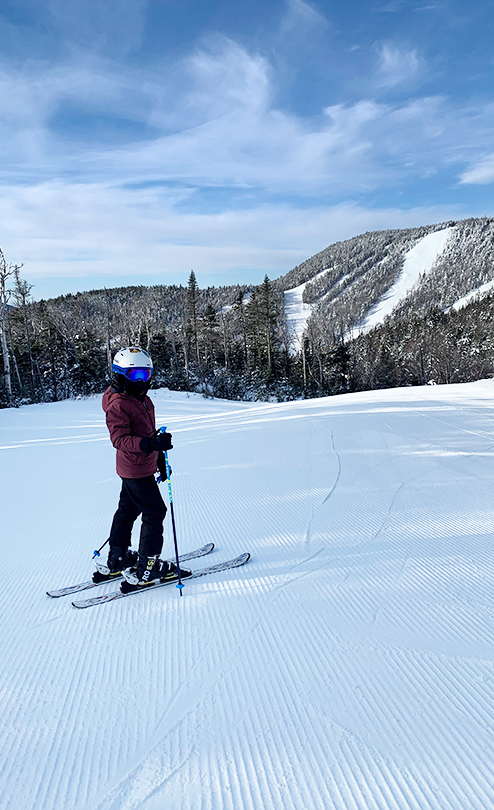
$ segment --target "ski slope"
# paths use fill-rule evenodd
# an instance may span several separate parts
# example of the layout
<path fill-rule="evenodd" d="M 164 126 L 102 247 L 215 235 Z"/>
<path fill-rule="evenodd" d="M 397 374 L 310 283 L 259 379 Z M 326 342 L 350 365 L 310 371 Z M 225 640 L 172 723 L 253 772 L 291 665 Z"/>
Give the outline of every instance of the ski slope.
<path fill-rule="evenodd" d="M 301 349 L 303 336 L 306 329 L 308 320 L 314 307 L 314 303 L 303 303 L 303 295 L 307 284 L 312 283 L 326 274 L 332 268 L 325 268 L 308 281 L 301 284 L 296 287 L 284 292 L 284 310 L 287 327 L 287 332 L 290 343 L 289 351 L 293 355 L 297 354 Z M 340 279 L 335 286 L 339 285 L 343 279 Z"/>
<path fill-rule="evenodd" d="M 171 457 L 178 538 L 182 552 L 214 540 L 211 564 L 248 550 L 253 556 L 245 567 L 187 583 L 182 596 L 172 586 L 83 611 L 72 609 L 69 599 L 49 600 L 44 591 L 89 578 L 92 550 L 105 540 L 120 491 L 99 398 L 0 410 L 2 549 L 2 655 L 0 661 L 0 809 L 14 810 L 458 810 L 494 808 L 494 380 L 463 385 L 399 389 L 280 404 L 221 402 L 164 391 L 153 392 L 158 418 L 174 435 Z M 166 517 L 165 548 L 171 554 L 170 517 Z"/>
<path fill-rule="evenodd" d="M 406 253 L 403 268 L 395 282 L 377 304 L 372 308 L 362 324 L 349 331 L 349 337 L 356 338 L 359 334 L 367 332 L 379 325 L 388 317 L 399 303 L 406 298 L 413 288 L 420 280 L 421 276 L 430 272 L 436 260 L 443 251 L 454 230 L 452 226 L 429 234 L 419 240 L 417 244 Z"/>
<path fill-rule="evenodd" d="M 467 305 L 476 298 L 480 299 L 485 295 L 494 289 L 494 279 L 483 284 L 477 288 L 471 291 L 455 302 L 452 306 L 447 308 L 444 312 L 448 313 L 452 310 L 458 311 Z"/>
<path fill-rule="evenodd" d="M 383 323 L 397 305 L 404 300 L 423 275 L 429 273 L 437 259 L 443 251 L 454 230 L 453 226 L 429 234 L 418 241 L 416 245 L 405 253 L 403 267 L 396 280 L 382 298 L 372 306 L 368 314 L 362 323 L 348 331 L 347 338 L 353 339 Z M 295 355 L 301 348 L 303 335 L 307 327 L 307 323 L 315 304 L 303 303 L 303 296 L 306 285 L 326 274 L 330 268 L 326 268 L 309 281 L 284 292 L 284 306 L 288 335 L 291 341 L 290 352 Z M 471 293 L 469 298 L 458 302 L 453 307 L 459 308 L 478 292 L 484 292 L 493 285 L 491 283 Z M 335 289 L 348 276 L 344 276 L 326 295 L 334 293 Z"/>
<path fill-rule="evenodd" d="M 309 282 L 305 282 L 296 287 L 284 292 L 284 309 L 287 326 L 287 331 L 290 341 L 290 353 L 293 355 L 298 353 L 301 349 L 303 335 L 306 329 L 308 320 L 313 308 L 313 304 L 303 302 L 303 295 L 305 288 Z"/>

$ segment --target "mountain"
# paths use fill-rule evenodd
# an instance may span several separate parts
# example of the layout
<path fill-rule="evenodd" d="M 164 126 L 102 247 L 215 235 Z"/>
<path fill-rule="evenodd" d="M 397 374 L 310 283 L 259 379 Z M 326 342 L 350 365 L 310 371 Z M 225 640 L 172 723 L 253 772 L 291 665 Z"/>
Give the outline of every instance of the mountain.
<path fill-rule="evenodd" d="M 351 339 L 388 319 L 408 320 L 426 315 L 431 309 L 443 311 L 465 305 L 477 295 L 485 295 L 491 290 L 490 282 L 494 282 L 494 218 L 484 218 L 444 223 L 417 228 L 366 233 L 346 241 L 333 244 L 304 262 L 276 281 L 276 286 L 285 293 L 285 299 L 292 308 L 292 331 L 298 342 L 310 316 L 319 329 Z M 305 316 L 301 316 L 302 304 Z"/>
<path fill-rule="evenodd" d="M 446 222 L 417 228 L 367 233 L 329 246 L 273 282 L 266 277 L 262 284 L 200 289 L 192 272 L 187 286 L 155 285 L 91 291 L 40 302 L 22 301 L 8 313 L 7 335 L 12 360 L 10 377 L 0 378 L 0 406 L 35 401 L 50 401 L 99 392 L 108 384 L 112 354 L 123 345 L 143 345 L 150 351 L 155 363 L 154 383 L 177 390 L 190 390 L 230 399 L 288 399 L 429 382 L 465 382 L 494 375 L 494 218 Z"/>

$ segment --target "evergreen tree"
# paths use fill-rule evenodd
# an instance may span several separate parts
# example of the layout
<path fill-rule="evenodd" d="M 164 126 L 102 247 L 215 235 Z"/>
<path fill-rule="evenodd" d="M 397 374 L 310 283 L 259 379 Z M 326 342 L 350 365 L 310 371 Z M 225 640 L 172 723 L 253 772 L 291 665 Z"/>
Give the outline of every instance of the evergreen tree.
<path fill-rule="evenodd" d="M 273 336 L 275 325 L 275 320 L 276 314 L 272 299 L 271 282 L 266 274 L 260 289 L 258 298 L 259 322 L 260 328 L 264 337 L 267 369 L 268 376 L 271 376 L 273 369 Z"/>
<path fill-rule="evenodd" d="M 200 365 L 200 357 L 198 333 L 198 321 L 197 304 L 198 288 L 195 274 L 192 269 L 189 278 L 187 292 L 187 332 L 190 340 L 192 352 L 199 367 Z"/>

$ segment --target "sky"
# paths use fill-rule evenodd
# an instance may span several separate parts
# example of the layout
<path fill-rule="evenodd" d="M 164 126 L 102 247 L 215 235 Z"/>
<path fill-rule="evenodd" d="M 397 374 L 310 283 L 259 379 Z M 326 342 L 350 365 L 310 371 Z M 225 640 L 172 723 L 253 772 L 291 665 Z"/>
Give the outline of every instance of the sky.
<path fill-rule="evenodd" d="M 249 4 L 218 0 L 3 0 L 0 12 L 0 245 L 8 262 L 23 264 L 22 276 L 33 284 L 34 298 L 129 284 L 186 284 L 192 268 L 200 286 L 260 283 L 266 275 L 274 279 L 330 244 L 367 231 L 405 227 L 494 214 L 494 8 L 490 0 L 423 0 L 346 1 L 250 0 Z"/>

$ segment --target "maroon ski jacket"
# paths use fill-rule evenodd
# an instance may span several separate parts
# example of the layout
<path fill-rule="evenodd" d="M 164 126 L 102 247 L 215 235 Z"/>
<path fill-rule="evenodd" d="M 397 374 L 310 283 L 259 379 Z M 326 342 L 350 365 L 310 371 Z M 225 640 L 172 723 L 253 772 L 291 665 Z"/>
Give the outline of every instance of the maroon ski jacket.
<path fill-rule="evenodd" d="M 102 407 L 106 414 L 106 421 L 110 434 L 111 441 L 116 450 L 116 464 L 117 474 L 123 478 L 141 478 L 152 475 L 157 471 L 158 452 L 153 451 L 148 454 L 140 450 L 139 443 L 143 437 L 151 436 L 155 429 L 155 416 L 154 405 L 147 395 L 142 401 L 130 395 L 118 392 L 110 387 L 103 394 Z"/>

